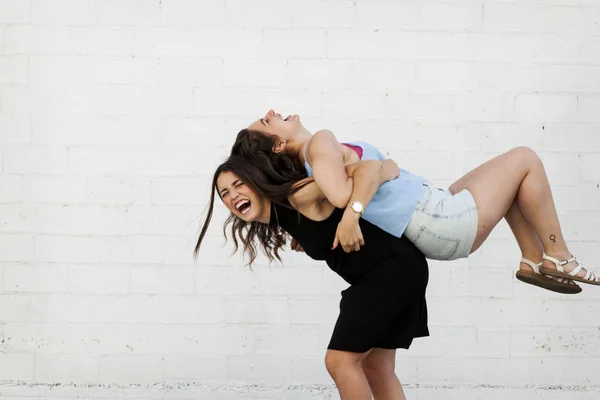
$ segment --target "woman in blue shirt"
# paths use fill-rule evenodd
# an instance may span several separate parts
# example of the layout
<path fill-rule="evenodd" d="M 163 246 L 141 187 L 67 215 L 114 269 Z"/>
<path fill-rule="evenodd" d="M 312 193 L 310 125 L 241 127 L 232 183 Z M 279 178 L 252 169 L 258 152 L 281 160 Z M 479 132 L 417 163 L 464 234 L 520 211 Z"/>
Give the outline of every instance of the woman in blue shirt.
<path fill-rule="evenodd" d="M 352 199 L 352 179 L 346 174 L 345 166 L 364 160 L 385 158 L 375 147 L 363 142 L 340 144 L 330 131 L 322 130 L 312 134 L 302 125 L 297 114 L 285 118 L 271 109 L 266 115 L 239 132 L 231 154 L 238 154 L 253 162 L 267 157 L 275 171 L 290 167 L 280 162 L 278 155 L 293 155 L 297 167 L 304 166 L 331 204 L 346 209 L 336 235 L 334 246 L 341 244 L 345 251 L 357 251 L 364 242 L 357 220 L 360 216 L 384 230 L 398 237 L 405 235 L 430 259 L 449 260 L 466 257 L 480 247 L 500 220 L 506 219 L 521 249 L 522 256 L 517 279 L 561 293 L 578 293 L 580 289 L 572 280 L 600 286 L 600 279 L 579 264 L 566 245 L 553 201 L 550 187 L 542 162 L 535 152 L 525 147 L 518 147 L 492 159 L 471 171 L 452 184 L 448 190 L 438 189 L 424 178 L 401 169 L 399 178 L 382 185 L 367 205 Z"/>

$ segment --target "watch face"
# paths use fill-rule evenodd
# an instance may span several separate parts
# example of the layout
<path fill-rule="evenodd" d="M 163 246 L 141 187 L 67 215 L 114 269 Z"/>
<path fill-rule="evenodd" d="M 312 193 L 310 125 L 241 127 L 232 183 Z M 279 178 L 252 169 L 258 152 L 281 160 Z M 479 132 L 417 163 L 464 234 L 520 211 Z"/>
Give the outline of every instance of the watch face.
<path fill-rule="evenodd" d="M 352 204 L 352 208 L 355 212 L 360 213 L 363 211 L 363 205 L 361 203 L 357 202 L 353 202 Z"/>

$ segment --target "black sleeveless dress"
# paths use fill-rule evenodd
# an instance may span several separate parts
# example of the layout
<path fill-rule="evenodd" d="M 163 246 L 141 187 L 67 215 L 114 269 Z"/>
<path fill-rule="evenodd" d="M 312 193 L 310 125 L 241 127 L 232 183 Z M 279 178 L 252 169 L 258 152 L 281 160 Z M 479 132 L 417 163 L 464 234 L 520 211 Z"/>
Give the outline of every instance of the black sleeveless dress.
<path fill-rule="evenodd" d="M 398 238 L 387 233 L 376 226 L 361 218 L 359 223 L 362 231 L 365 243 L 358 252 L 345 253 L 341 247 L 331 250 L 338 224 L 342 218 L 343 210 L 337 208 L 325 221 L 313 221 L 303 216 L 296 211 L 282 206 L 272 204 L 270 223 L 277 224 L 297 240 L 311 258 L 325 261 L 330 268 L 351 285 L 342 292 L 339 316 L 332 334 L 328 349 L 363 353 L 373 348 L 395 349 L 400 348 L 408 349 L 414 338 L 428 336 L 427 313 L 425 294 L 428 281 L 428 264 L 422 253 L 405 237 Z"/>

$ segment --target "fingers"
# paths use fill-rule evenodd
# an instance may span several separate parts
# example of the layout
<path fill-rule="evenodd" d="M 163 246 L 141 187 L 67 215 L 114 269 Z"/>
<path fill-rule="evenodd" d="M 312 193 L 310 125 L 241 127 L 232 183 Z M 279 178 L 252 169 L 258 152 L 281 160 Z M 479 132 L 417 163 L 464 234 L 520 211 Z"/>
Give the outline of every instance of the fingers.
<path fill-rule="evenodd" d="M 292 246 L 292 250 L 296 251 L 297 252 L 304 252 L 304 251 L 303 247 L 298 244 L 293 247 Z"/>
<path fill-rule="evenodd" d="M 361 246 L 364 245 L 364 240 L 361 244 L 361 241 L 357 240 L 346 244 L 342 244 L 342 246 L 343 250 L 347 253 L 349 253 L 353 251 L 359 251 Z"/>
<path fill-rule="evenodd" d="M 360 245 L 357 243 L 353 243 L 355 244 L 350 244 L 346 246 L 342 246 L 345 252 L 348 253 L 352 252 L 353 251 L 359 251 L 360 249 Z"/>
<path fill-rule="evenodd" d="M 365 244 L 363 236 L 361 231 L 359 227 L 349 228 L 340 223 L 336 232 L 333 245 L 331 249 L 336 249 L 340 244 L 344 251 L 344 252 L 349 253 L 353 251 L 359 251 L 361 246 Z"/>
<path fill-rule="evenodd" d="M 290 245 L 291 249 L 297 252 L 304 252 L 304 250 L 302 246 L 300 245 L 298 241 L 292 238 Z"/>

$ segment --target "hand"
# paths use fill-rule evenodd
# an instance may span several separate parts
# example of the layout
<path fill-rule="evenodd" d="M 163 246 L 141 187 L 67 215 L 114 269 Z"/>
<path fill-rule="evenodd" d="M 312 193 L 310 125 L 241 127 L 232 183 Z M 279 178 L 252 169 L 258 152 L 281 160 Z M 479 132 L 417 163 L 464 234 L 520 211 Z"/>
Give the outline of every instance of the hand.
<path fill-rule="evenodd" d="M 361 230 L 358 222 L 361 215 L 348 208 L 347 208 L 337 228 L 335 237 L 332 249 L 337 248 L 338 244 L 341 244 L 345 252 L 348 253 L 352 251 L 359 251 L 361 246 L 365 244 Z"/>
<path fill-rule="evenodd" d="M 290 243 L 291 249 L 297 252 L 304 252 L 304 250 L 302 246 L 300 245 L 296 239 L 292 238 Z"/>
<path fill-rule="evenodd" d="M 400 170 L 398 166 L 394 160 L 390 159 L 382 160 L 381 177 L 382 181 L 385 182 L 395 179 L 399 176 Z"/>

